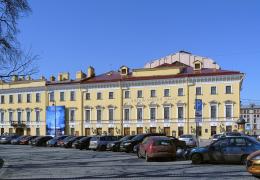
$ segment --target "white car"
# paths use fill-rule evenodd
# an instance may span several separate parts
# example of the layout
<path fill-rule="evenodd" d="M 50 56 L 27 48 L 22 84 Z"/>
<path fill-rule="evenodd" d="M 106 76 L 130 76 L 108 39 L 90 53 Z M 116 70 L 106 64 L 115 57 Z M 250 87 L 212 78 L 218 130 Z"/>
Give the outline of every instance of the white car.
<path fill-rule="evenodd" d="M 179 140 L 185 141 L 186 142 L 186 146 L 191 147 L 197 147 L 198 145 L 198 141 L 195 135 L 187 134 L 185 135 L 181 135 L 179 138 Z"/>

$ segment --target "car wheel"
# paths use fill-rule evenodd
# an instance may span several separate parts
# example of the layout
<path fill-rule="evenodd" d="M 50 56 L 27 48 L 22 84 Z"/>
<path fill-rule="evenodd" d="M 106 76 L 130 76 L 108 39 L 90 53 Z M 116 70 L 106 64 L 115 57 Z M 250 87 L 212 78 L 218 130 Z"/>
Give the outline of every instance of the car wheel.
<path fill-rule="evenodd" d="M 192 159 L 192 164 L 201 164 L 203 160 L 201 155 L 197 153 L 197 154 L 192 155 L 191 161 Z"/>
<path fill-rule="evenodd" d="M 249 155 L 243 155 L 241 158 L 241 164 L 246 165 L 247 163 L 247 156 Z"/>
<path fill-rule="evenodd" d="M 147 153 L 145 153 L 145 158 L 146 162 L 149 162 L 150 160 L 150 158 L 149 158 Z"/>

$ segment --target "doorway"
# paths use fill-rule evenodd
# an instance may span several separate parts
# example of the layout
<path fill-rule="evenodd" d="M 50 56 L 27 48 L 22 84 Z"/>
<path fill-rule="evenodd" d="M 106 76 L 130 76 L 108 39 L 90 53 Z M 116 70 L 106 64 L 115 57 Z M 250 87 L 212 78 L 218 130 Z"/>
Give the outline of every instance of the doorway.
<path fill-rule="evenodd" d="M 24 129 L 22 128 L 16 128 L 16 134 L 20 136 L 24 135 Z"/>

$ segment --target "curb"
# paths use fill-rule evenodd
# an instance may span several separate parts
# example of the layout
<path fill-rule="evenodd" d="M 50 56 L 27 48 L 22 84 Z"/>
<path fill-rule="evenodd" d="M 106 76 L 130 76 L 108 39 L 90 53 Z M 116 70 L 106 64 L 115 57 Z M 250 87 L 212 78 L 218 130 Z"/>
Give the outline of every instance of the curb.
<path fill-rule="evenodd" d="M 3 165 L 1 169 L 0 167 L 0 179 L 4 178 L 2 177 L 3 175 L 6 171 L 8 167 L 8 164 L 4 158 L 0 158 L 1 159 L 3 160 Z"/>

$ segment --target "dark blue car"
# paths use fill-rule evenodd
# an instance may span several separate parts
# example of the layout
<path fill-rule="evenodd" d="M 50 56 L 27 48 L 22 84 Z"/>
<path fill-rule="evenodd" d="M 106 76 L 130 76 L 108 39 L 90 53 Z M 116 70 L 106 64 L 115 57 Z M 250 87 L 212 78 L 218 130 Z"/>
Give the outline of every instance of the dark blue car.
<path fill-rule="evenodd" d="M 233 136 L 229 137 L 222 137 L 218 140 L 206 147 L 195 148 L 191 150 L 190 155 L 190 160 L 191 158 L 193 164 L 199 164 L 204 162 L 225 163 L 241 163 L 245 164 L 246 163 L 246 159 L 248 155 L 255 151 L 260 150 L 260 142 L 259 142 L 253 138 L 248 136 Z"/>

